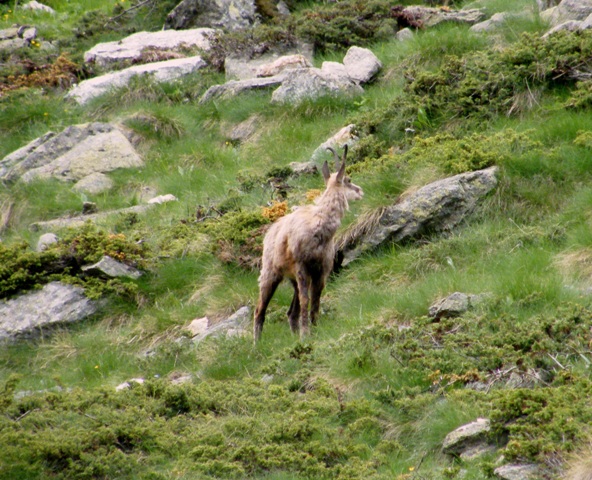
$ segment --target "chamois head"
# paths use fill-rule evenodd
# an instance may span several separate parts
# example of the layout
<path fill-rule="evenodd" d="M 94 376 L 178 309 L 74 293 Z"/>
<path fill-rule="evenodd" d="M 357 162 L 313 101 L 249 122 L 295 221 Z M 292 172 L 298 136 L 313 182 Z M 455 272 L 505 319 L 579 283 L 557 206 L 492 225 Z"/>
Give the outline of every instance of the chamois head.
<path fill-rule="evenodd" d="M 330 147 L 326 148 L 334 155 L 337 172 L 331 175 L 327 161 L 324 162 L 322 169 L 323 178 L 328 189 L 337 189 L 342 190 L 348 200 L 360 200 L 363 196 L 363 190 L 358 186 L 351 182 L 351 179 L 345 175 L 346 162 L 346 158 L 348 150 L 348 145 L 345 143 L 343 157 L 340 159 L 338 155 L 334 149 Z"/>

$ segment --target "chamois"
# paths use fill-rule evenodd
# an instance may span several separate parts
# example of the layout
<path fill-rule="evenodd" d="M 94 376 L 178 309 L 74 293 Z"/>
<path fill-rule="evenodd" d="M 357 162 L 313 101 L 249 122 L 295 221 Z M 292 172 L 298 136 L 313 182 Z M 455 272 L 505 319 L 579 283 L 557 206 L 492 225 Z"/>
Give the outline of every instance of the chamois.
<path fill-rule="evenodd" d="M 294 295 L 287 314 L 292 333 L 299 332 L 301 338 L 309 334 L 309 300 L 310 302 L 310 323 L 315 324 L 319 313 L 320 297 L 333 266 L 334 252 L 333 238 L 349 205 L 347 200 L 357 200 L 363 198 L 363 191 L 345 175 L 347 145 L 345 145 L 343 157 L 339 166 L 340 158 L 334 150 L 328 147 L 335 159 L 337 171 L 331 175 L 327 161 L 323 163 L 322 171 L 326 189 L 313 205 L 303 206 L 276 221 L 270 228 L 265 236 L 263 244 L 262 266 L 259 278 L 259 297 L 254 316 L 254 338 L 256 343 L 261 335 L 267 307 L 277 287 L 284 278 L 288 278 L 294 289 Z"/>

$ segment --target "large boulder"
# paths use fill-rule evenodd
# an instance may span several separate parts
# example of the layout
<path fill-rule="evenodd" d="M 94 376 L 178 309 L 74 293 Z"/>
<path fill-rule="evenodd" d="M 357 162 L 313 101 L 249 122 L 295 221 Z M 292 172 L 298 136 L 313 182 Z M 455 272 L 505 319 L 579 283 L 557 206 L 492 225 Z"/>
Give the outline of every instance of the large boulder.
<path fill-rule="evenodd" d="M 473 458 L 493 449 L 494 447 L 488 443 L 488 437 L 491 429 L 489 420 L 484 418 L 479 418 L 473 422 L 464 425 L 449 433 L 444 439 L 442 449 L 443 453 L 454 456 L 459 456 L 464 459 L 468 459 Z"/>
<path fill-rule="evenodd" d="M 386 243 L 408 241 L 424 234 L 449 230 L 461 222 L 475 207 L 478 201 L 497 186 L 497 166 L 483 170 L 465 173 L 434 182 L 423 187 L 392 205 L 380 208 L 362 217 L 348 228 L 336 241 L 336 250 L 335 267 L 338 268 L 349 263 L 363 253 Z"/>
<path fill-rule="evenodd" d="M 133 136 L 128 130 L 115 125 L 96 122 L 71 126 L 58 134 L 50 132 L 12 153 L 0 161 L 0 178 L 10 181 L 21 180 L 27 182 L 40 178 L 55 178 L 66 181 L 75 181 L 97 172 L 108 172 L 119 168 L 142 167 L 144 163 L 131 142 Z"/>
<path fill-rule="evenodd" d="M 543 11 L 540 15 L 542 19 L 549 22 L 552 28 L 570 20 L 583 21 L 592 13 L 592 0 L 562 0 L 558 5 Z"/>
<path fill-rule="evenodd" d="M 236 30 L 248 28 L 254 24 L 256 20 L 256 8 L 254 0 L 182 0 L 167 16 L 164 27 L 166 29 L 185 29 L 199 27 L 204 27 L 221 28 L 227 30 Z"/>
<path fill-rule="evenodd" d="M 221 98 L 230 98 L 248 91 L 265 89 L 281 85 L 285 77 L 282 74 L 277 76 L 258 78 L 253 78 L 242 80 L 231 81 L 218 85 L 214 85 L 207 90 L 202 96 L 199 101 L 200 104 L 206 103 L 214 99 Z"/>
<path fill-rule="evenodd" d="M 132 77 L 140 75 L 149 75 L 158 82 L 169 82 L 193 73 L 203 68 L 208 64 L 199 56 L 188 57 L 134 66 L 83 81 L 71 89 L 65 97 L 71 98 L 80 104 L 85 104 L 96 97 L 102 95 L 112 89 L 122 87 L 128 84 Z"/>
<path fill-rule="evenodd" d="M 354 81 L 350 78 L 345 76 L 328 74 L 317 68 L 300 69 L 292 70 L 282 83 L 282 84 L 272 95 L 272 102 L 281 103 L 298 104 L 307 99 L 314 99 L 323 96 L 360 95 L 364 90 Z"/>
<path fill-rule="evenodd" d="M 479 9 L 453 10 L 427 7 L 416 5 L 406 7 L 402 13 L 408 18 L 413 19 L 414 23 L 427 27 L 431 27 L 444 22 L 452 22 L 470 24 L 478 23 L 484 19 L 485 13 Z"/>
<path fill-rule="evenodd" d="M 343 64 L 349 77 L 358 83 L 368 83 L 382 68 L 382 64 L 373 52 L 368 49 L 355 46 L 351 46 L 343 59 Z"/>
<path fill-rule="evenodd" d="M 139 32 L 117 41 L 102 43 L 96 45 L 84 54 L 84 62 L 93 63 L 104 66 L 117 62 L 128 61 L 136 63 L 146 63 L 146 52 L 177 52 L 184 48 L 198 48 L 207 52 L 210 48 L 210 39 L 215 35 L 216 30 L 208 28 L 193 29 L 180 31 L 170 30 L 151 32 Z"/>
<path fill-rule="evenodd" d="M 77 286 L 65 284 L 58 282 L 51 282 L 40 290 L 28 293 L 4 302 L 0 301 L 0 341 L 14 340 L 20 337 L 34 336 L 48 327 L 59 324 L 76 322 L 92 315 L 98 310 L 98 304 L 92 301 L 85 296 L 82 288 Z"/>

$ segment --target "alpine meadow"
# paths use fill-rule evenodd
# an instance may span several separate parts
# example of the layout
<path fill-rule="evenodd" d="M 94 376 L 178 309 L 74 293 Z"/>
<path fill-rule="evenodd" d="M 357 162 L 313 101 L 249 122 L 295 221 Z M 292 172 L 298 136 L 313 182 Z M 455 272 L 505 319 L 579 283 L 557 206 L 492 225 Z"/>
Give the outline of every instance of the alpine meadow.
<path fill-rule="evenodd" d="M 0 0 L 0 479 L 157 480 L 259 479 L 264 480 L 592 479 L 592 0 L 45 0 Z"/>

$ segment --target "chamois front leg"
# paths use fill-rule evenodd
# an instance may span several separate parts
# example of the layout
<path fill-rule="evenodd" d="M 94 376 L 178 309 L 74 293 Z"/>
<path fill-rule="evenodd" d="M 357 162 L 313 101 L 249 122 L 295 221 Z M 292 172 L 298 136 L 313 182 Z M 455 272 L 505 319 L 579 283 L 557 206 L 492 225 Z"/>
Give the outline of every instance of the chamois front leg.
<path fill-rule="evenodd" d="M 299 296 L 300 312 L 300 338 L 301 340 L 310 334 L 309 313 L 309 285 L 310 279 L 302 267 L 297 274 L 297 283 Z"/>
<path fill-rule="evenodd" d="M 254 331 L 254 342 L 256 343 L 260 338 L 265 318 L 265 314 L 272 297 L 276 290 L 282 279 L 281 277 L 273 276 L 275 277 L 262 279 L 260 281 L 260 291 L 257 305 L 254 316 L 253 333 Z"/>
<path fill-rule="evenodd" d="M 299 333 L 299 328 L 300 306 L 298 285 L 295 280 L 291 280 L 292 285 L 294 289 L 294 293 L 293 298 L 291 304 L 287 313 L 291 330 L 294 333 Z"/>

